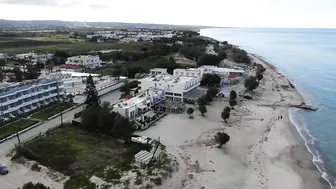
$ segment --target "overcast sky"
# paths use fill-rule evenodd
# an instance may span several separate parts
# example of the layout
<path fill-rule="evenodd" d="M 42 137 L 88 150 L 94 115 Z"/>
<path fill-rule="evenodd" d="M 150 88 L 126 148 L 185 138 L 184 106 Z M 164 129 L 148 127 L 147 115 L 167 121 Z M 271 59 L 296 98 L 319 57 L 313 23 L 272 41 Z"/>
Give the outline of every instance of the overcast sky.
<path fill-rule="evenodd" d="M 336 0 L 164 0 L 71 0 L 0 0 L 0 19 L 23 20 L 53 20 L 76 21 L 126 22 L 139 23 L 178 24 L 187 25 L 199 25 L 229 27 L 274 27 L 307 28 L 336 28 Z"/>

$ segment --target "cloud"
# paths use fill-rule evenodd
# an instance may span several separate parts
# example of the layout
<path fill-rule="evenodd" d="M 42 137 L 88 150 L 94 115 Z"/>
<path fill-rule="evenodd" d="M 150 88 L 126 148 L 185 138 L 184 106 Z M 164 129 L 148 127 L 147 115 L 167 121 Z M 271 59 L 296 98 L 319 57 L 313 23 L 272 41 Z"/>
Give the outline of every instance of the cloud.
<path fill-rule="evenodd" d="M 109 7 L 109 6 L 101 4 L 89 4 L 88 7 L 92 9 L 108 9 Z"/>
<path fill-rule="evenodd" d="M 0 0 L 0 3 L 5 4 L 23 5 L 27 5 L 40 6 L 59 6 L 59 2 L 58 4 L 57 0 Z"/>
<path fill-rule="evenodd" d="M 31 6 L 40 6 L 57 7 L 61 7 L 70 8 L 82 4 L 80 0 L 0 0 L 0 4 L 16 5 Z"/>

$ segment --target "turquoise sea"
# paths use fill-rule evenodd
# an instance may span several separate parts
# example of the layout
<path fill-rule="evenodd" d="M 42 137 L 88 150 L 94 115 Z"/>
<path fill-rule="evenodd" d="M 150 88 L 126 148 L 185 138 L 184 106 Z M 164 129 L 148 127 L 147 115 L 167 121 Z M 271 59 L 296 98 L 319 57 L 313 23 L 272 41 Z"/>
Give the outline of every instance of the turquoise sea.
<path fill-rule="evenodd" d="M 207 36 L 222 41 L 227 41 L 232 44 L 237 45 L 249 52 L 257 54 L 261 56 L 267 61 L 274 65 L 295 84 L 297 88 L 304 98 L 307 104 L 315 105 L 320 109 L 316 112 L 308 112 L 294 109 L 290 110 L 290 117 L 297 130 L 303 138 L 309 151 L 313 154 L 313 162 L 321 173 L 322 178 L 327 181 L 331 189 L 336 189 L 336 29 L 264 29 L 260 28 L 256 29 L 246 28 L 227 28 L 223 29 L 207 29 L 201 30 L 201 35 Z"/>

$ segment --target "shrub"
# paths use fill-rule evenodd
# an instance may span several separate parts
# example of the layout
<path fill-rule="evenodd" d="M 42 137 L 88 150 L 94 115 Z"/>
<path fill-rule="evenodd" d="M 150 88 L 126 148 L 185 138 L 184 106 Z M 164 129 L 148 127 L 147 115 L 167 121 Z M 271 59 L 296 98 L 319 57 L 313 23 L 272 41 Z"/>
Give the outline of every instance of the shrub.
<path fill-rule="evenodd" d="M 141 177 L 137 177 L 134 183 L 137 185 L 141 185 L 142 183 L 142 178 Z"/>
<path fill-rule="evenodd" d="M 24 184 L 22 188 L 23 189 L 50 189 L 50 188 L 41 183 L 37 183 L 35 184 L 31 182 L 27 182 L 29 183 Z"/>
<path fill-rule="evenodd" d="M 22 146 L 18 146 L 16 149 L 16 155 L 12 158 L 14 159 L 21 156 L 26 157 L 28 159 L 38 161 L 40 160 L 40 157 L 34 153 L 33 152 L 33 151 L 29 149 Z"/>
<path fill-rule="evenodd" d="M 162 179 L 159 177 L 155 178 L 152 178 L 149 180 L 153 182 L 158 186 L 162 184 Z"/>
<path fill-rule="evenodd" d="M 80 177 L 72 177 L 64 183 L 64 189 L 80 189 L 78 188 L 85 189 L 95 189 L 96 187 L 96 185 L 95 184 L 90 182 L 89 179 L 90 178 Z"/>

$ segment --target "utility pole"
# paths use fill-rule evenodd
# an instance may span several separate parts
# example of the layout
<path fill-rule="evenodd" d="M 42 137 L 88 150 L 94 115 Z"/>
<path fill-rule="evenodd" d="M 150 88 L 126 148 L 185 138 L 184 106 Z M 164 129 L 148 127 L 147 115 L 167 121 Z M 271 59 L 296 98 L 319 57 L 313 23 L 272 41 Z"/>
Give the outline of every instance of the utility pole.
<path fill-rule="evenodd" d="M 61 126 L 63 126 L 63 107 L 62 109 L 63 105 L 63 98 L 61 97 L 62 98 L 61 103 L 60 115 L 61 119 Z M 59 91 L 58 82 L 56 78 L 56 83 L 57 93 L 57 97 L 60 98 Z"/>

